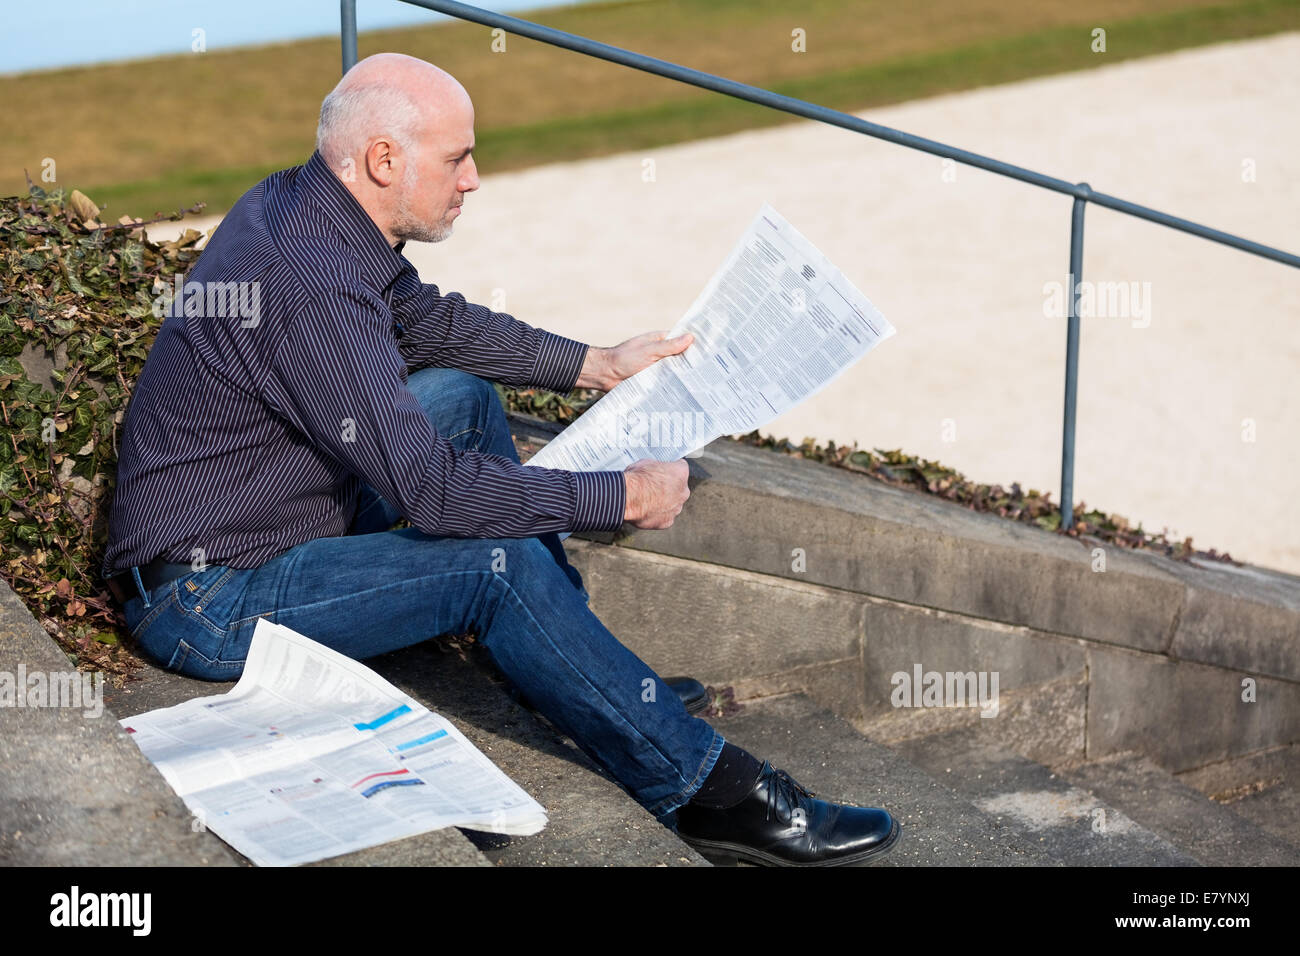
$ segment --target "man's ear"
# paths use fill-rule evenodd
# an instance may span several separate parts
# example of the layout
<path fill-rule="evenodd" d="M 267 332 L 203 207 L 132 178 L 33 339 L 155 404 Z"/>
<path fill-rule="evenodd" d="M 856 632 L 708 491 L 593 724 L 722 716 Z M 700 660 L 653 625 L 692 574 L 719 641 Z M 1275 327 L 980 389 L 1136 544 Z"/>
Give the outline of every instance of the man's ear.
<path fill-rule="evenodd" d="M 390 186 L 396 178 L 393 166 L 395 157 L 392 143 L 380 138 L 370 145 L 366 153 L 366 163 L 368 175 L 378 185 L 382 187 Z"/>

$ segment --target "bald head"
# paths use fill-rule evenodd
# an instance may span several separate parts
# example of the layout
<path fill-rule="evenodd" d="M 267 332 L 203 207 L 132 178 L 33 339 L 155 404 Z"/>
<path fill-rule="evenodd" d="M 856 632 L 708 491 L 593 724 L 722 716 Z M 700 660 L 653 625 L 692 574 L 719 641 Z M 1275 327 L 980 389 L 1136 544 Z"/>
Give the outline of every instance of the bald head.
<path fill-rule="evenodd" d="M 465 193 L 478 187 L 477 173 L 470 155 L 473 148 L 473 106 L 467 91 L 452 75 L 428 62 L 399 53 L 380 53 L 358 62 L 323 100 L 315 148 L 393 244 L 402 239 L 438 241 L 450 234 L 452 218 L 457 215 Z"/>
<path fill-rule="evenodd" d="M 349 156 L 356 162 L 374 137 L 389 136 L 405 151 L 416 152 L 428 128 L 456 108 L 472 108 L 468 94 L 457 80 L 447 72 L 423 60 L 397 53 L 381 53 L 366 58 L 355 65 L 322 102 L 316 147 L 331 168 L 340 169 Z"/>

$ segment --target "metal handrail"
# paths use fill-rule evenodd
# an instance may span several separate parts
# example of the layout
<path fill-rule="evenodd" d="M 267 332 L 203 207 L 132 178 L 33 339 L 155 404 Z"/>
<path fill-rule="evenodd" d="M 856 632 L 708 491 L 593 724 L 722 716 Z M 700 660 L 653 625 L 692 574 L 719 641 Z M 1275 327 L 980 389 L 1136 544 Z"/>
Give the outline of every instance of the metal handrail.
<path fill-rule="evenodd" d="M 1073 482 L 1079 334 L 1078 300 L 1080 296 L 1085 205 L 1089 202 L 1300 269 L 1298 255 L 1096 191 L 1086 183 L 1074 183 L 868 121 L 852 115 L 545 26 L 450 0 L 399 0 L 407 3 L 608 61 L 925 152 L 1073 197 L 1071 221 L 1069 314 L 1067 318 L 1066 367 L 1061 478 L 1062 529 L 1073 525 Z M 342 66 L 344 74 L 357 62 L 356 0 L 340 0 Z"/>

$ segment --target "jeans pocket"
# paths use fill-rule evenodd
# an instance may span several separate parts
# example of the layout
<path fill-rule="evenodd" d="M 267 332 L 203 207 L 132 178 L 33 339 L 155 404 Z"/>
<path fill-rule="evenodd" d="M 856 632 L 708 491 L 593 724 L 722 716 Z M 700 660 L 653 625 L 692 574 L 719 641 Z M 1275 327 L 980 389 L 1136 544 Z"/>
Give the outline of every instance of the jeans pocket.
<path fill-rule="evenodd" d="M 178 642 L 174 653 L 165 670 L 194 679 L 208 681 L 235 681 L 241 676 L 245 661 L 226 661 L 215 658 L 210 658 L 197 646 L 182 638 Z M 200 644 L 205 640 L 201 637 Z"/>
<path fill-rule="evenodd" d="M 237 680 L 242 672 L 244 660 L 228 661 L 222 659 L 227 633 L 224 629 L 215 627 L 200 615 L 182 608 L 177 601 L 174 590 L 165 601 L 158 605 L 139 624 L 134 636 L 140 651 L 156 666 L 169 672 L 200 680 L 217 681 Z"/>
<path fill-rule="evenodd" d="M 201 613 L 212 598 L 218 594 L 234 573 L 235 569 L 217 565 L 210 565 L 203 569 L 183 575 L 175 580 L 178 602 L 185 610 Z"/>
<path fill-rule="evenodd" d="M 241 570 L 222 566 L 210 566 L 204 570 L 183 576 L 176 581 L 177 605 L 187 619 L 204 625 L 223 639 L 231 622 L 236 619 L 243 602 L 243 592 L 254 569 Z"/>

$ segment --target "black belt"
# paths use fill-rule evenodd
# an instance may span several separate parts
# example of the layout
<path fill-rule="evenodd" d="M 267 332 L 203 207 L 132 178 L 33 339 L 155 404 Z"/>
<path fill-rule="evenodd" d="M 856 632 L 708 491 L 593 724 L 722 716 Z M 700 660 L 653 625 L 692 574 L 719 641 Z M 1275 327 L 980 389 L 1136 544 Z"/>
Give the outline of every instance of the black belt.
<path fill-rule="evenodd" d="M 145 565 L 138 568 L 143 586 L 151 593 L 170 581 L 193 571 L 192 564 L 170 562 L 160 559 L 156 559 Z M 120 604 L 124 604 L 129 600 L 139 595 L 131 570 L 109 577 L 106 582 L 110 591 Z"/>

